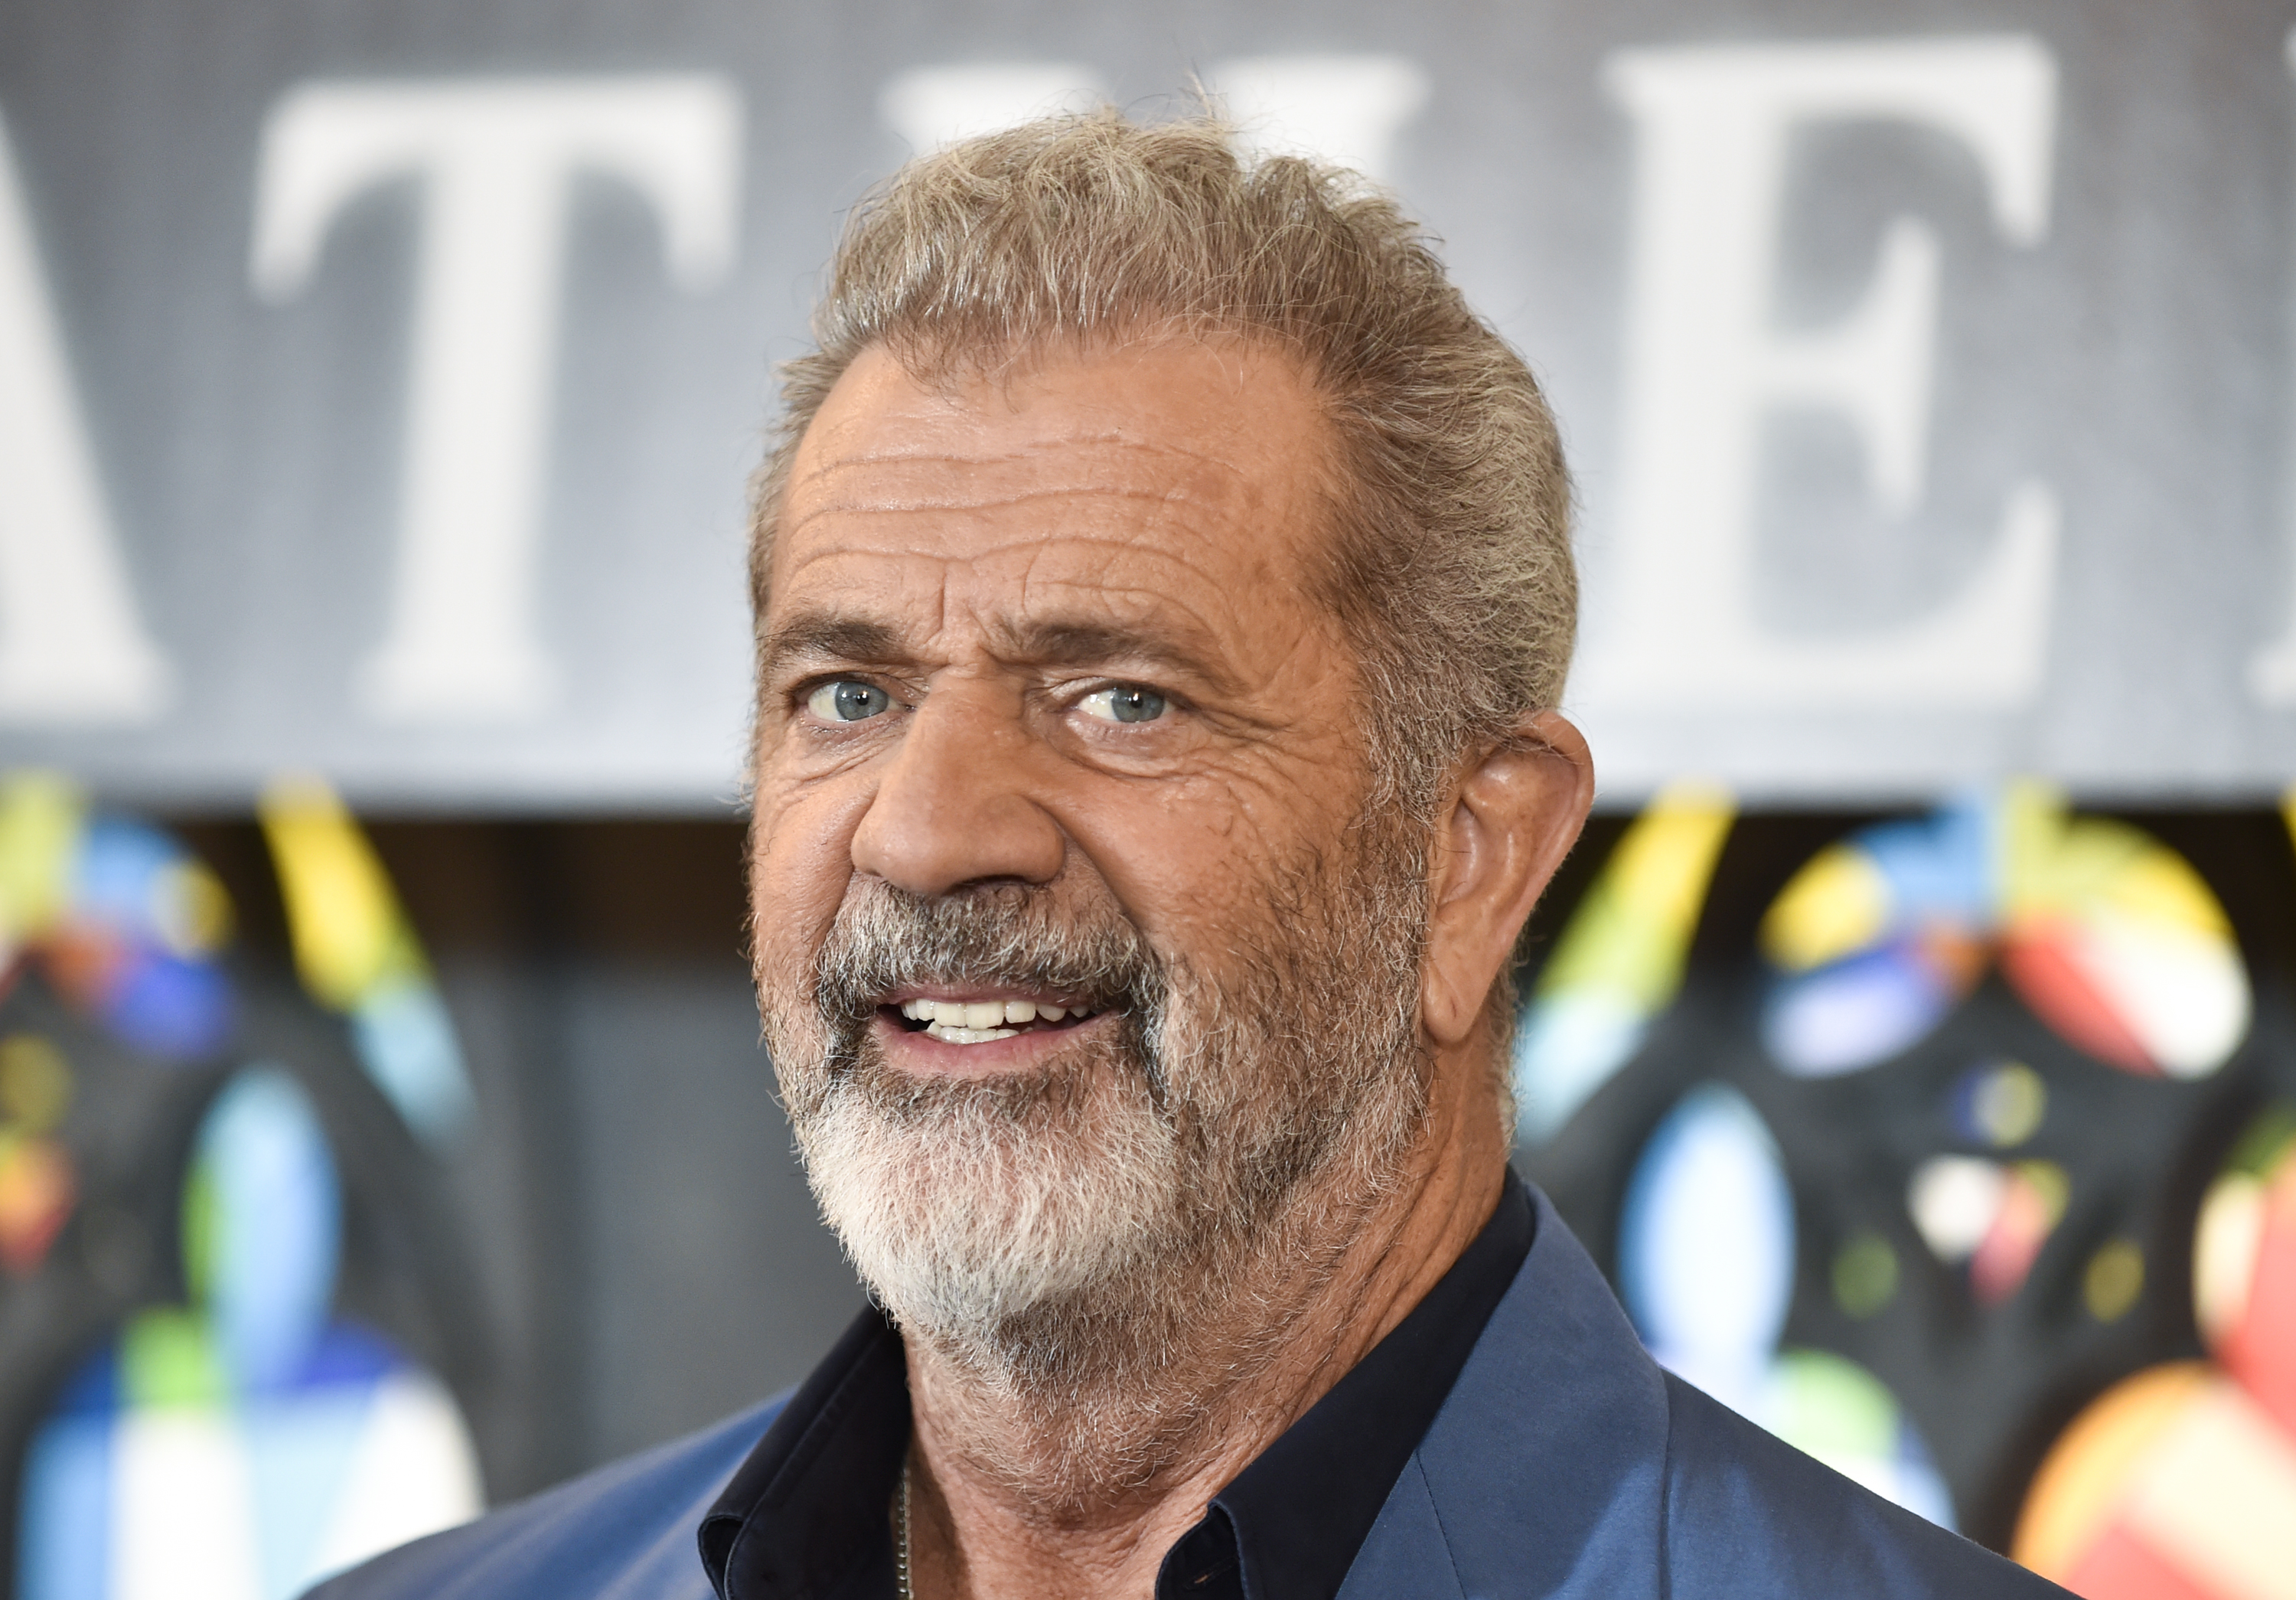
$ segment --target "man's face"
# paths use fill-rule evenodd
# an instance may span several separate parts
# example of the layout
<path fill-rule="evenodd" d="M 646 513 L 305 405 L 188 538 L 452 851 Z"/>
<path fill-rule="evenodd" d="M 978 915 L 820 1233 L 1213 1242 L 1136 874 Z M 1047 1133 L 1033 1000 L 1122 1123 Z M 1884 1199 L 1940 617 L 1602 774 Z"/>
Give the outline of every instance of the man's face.
<path fill-rule="evenodd" d="M 770 1047 L 823 1203 L 880 1294 L 906 1321 L 975 1333 L 1193 1256 L 1196 1268 L 1344 1150 L 1357 1169 L 1387 1160 L 1424 1104 L 1414 1009 L 1424 857 L 1383 826 L 1357 826 L 1368 777 L 1353 655 L 1305 579 L 1324 532 L 1330 440 L 1317 398 L 1285 359 L 1246 344 L 1175 340 L 1046 358 L 1006 380 L 922 385 L 882 351 L 856 361 L 812 423 L 792 467 L 774 554 L 760 706 L 753 858 L 757 974 Z"/>

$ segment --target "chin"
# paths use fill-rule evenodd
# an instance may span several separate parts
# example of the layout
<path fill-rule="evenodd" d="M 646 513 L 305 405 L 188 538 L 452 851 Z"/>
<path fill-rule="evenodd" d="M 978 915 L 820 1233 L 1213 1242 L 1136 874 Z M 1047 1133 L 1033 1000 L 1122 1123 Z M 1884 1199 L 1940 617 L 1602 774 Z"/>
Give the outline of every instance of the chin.
<path fill-rule="evenodd" d="M 1142 1090 L 1116 1083 L 1093 1063 L 1064 1063 L 983 1081 L 918 1080 L 883 1068 L 832 1085 L 799 1124 L 800 1144 L 817 1200 L 866 1284 L 904 1329 L 970 1347 L 996 1346 L 1005 1330 L 1056 1307 L 1096 1303 L 1168 1248 L 1184 1207 L 1180 1143 Z"/>

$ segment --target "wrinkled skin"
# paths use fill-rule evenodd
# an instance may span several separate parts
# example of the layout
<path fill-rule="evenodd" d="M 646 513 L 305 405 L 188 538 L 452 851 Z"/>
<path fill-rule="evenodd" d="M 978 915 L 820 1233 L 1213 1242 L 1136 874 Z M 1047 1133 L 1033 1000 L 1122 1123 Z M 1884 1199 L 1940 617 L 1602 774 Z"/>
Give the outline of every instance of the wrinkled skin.
<path fill-rule="evenodd" d="M 759 707 L 752 873 L 758 982 L 770 1018 L 801 1013 L 816 957 L 849 895 L 871 881 L 927 899 L 1004 883 L 1055 887 L 1115 906 L 1154 948 L 1215 973 L 1237 944 L 1283 938 L 1269 891 L 1282 872 L 1343 857 L 1369 784 L 1362 709 L 1348 641 L 1307 586 L 1334 470 L 1320 400 L 1286 358 L 1250 345 L 1174 337 L 1040 358 L 1002 376 L 922 384 L 882 351 L 857 359 L 811 423 L 790 477 L 772 568 Z M 1486 999 L 1521 923 L 1583 821 L 1593 784 L 1583 741 L 1551 712 L 1527 721 L 1517 743 L 1462 757 L 1427 851 L 1425 957 L 1414 981 L 1430 1087 L 1422 1131 L 1376 1205 L 1307 1205 L 1287 1251 L 1330 1268 L 1297 1273 L 1275 1261 L 1249 1304 L 1207 1307 L 1201 1372 L 1172 1379 L 1208 1421 L 1152 1478 L 1080 1498 L 1072 1481 L 1032 1488 L 1020 1471 L 1046 1419 L 912 1334 L 920 1595 L 1148 1596 L 1162 1554 L 1219 1489 L 1410 1309 L 1489 1216 L 1506 1159 Z M 885 1066 L 927 1082 L 1034 1073 L 1117 1015 L 959 1045 L 906 1028 L 890 1009 L 872 1026 Z M 963 989 L 886 997 L 979 1000 Z"/>

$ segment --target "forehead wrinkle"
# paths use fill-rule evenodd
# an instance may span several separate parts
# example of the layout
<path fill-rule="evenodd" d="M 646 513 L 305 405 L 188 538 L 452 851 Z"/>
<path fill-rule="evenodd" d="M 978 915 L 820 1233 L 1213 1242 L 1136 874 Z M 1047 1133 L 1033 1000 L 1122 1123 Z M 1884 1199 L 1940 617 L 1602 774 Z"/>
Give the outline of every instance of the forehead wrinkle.
<path fill-rule="evenodd" d="M 903 434 L 886 443 L 866 443 L 843 448 L 820 463 L 806 466 L 795 480 L 801 481 L 850 468 L 922 463 L 980 467 L 1042 459 L 1047 452 L 1076 454 L 1105 448 L 1154 457 L 1172 456 L 1201 464 L 1226 475 L 1246 478 L 1252 474 L 1225 453 L 1214 453 L 1171 438 L 1155 438 L 1115 423 L 1091 430 L 1082 425 L 1021 438 L 996 448 L 964 448 L 969 436 L 977 438 L 980 429 L 961 419 L 948 418 L 953 426 L 933 428 L 933 437 L 913 443 L 902 443 Z M 882 437 L 883 414 L 852 421 L 832 431 Z"/>
<path fill-rule="evenodd" d="M 1138 503 L 1162 511 L 1178 506 L 1211 504 L 1187 493 L 1125 487 L 1086 486 L 1082 487 L 1042 488 L 963 499 L 943 496 L 897 501 L 876 496 L 864 500 L 837 501 L 805 508 L 789 522 L 786 537 L 794 538 L 824 518 L 850 517 L 909 520 L 920 517 L 958 515 L 968 517 L 1051 502 L 1073 502 L 1089 505 Z"/>
<path fill-rule="evenodd" d="M 1101 553 L 1104 558 L 1144 557 L 1201 580 L 1212 593 L 1226 596 L 1235 588 L 1236 574 L 1218 572 L 1190 551 L 1148 546 L 1144 539 L 1102 533 L 1015 531 L 1010 537 L 980 548 L 958 552 L 903 548 L 890 551 L 857 536 L 823 548 L 792 554 L 776 587 L 787 587 L 809 568 L 848 561 L 882 562 L 889 567 L 904 561 L 928 562 L 946 569 L 981 567 L 1017 554 L 1027 562 L 1018 581 L 1025 587 L 1029 583 L 1111 594 L 1140 594 L 1173 604 L 1177 599 L 1136 579 L 1119 578 L 1105 568 L 1087 575 L 1044 575 L 1038 570 L 1059 551 L 1083 554 Z M 1194 543 L 1208 547 L 1234 548 L 1226 539 L 1213 535 Z M 947 571 L 933 586 L 945 593 L 951 575 Z"/>
<path fill-rule="evenodd" d="M 1168 439 L 1115 433 L 1023 440 L 1000 450 L 966 450 L 959 441 L 935 440 L 918 447 L 852 450 L 803 467 L 791 484 L 790 498 L 802 492 L 836 495 L 837 481 L 852 478 L 906 480 L 919 472 L 933 472 L 937 488 L 944 489 L 952 476 L 955 483 L 971 485 L 1008 465 L 1037 472 L 1052 462 L 1070 465 L 1078 480 L 1037 493 L 1132 493 L 1169 497 L 1177 492 L 1222 503 L 1267 499 L 1262 473 L 1228 455 Z M 1034 496 L 1005 495 L 960 503 L 990 505 Z M 1135 469 L 1142 469 L 1158 483 L 1154 488 L 1132 483 Z M 1176 461 L 1200 470 L 1176 475 L 1169 469 Z M 1112 465 L 1123 468 L 1119 482 L 1110 482 L 1106 475 Z M 1215 479 L 1221 483 L 1218 493 L 1204 493 Z M 918 503 L 905 496 L 890 502 L 895 505 Z M 948 500 L 945 492 L 926 501 Z"/>
<path fill-rule="evenodd" d="M 1074 481 L 1010 486 L 984 484 L 969 472 L 951 480 L 937 474 L 931 484 L 920 487 L 890 486 L 906 492 L 890 492 L 881 475 L 866 474 L 857 485 L 846 481 L 852 474 L 826 473 L 803 486 L 808 492 L 791 495 L 786 535 L 795 535 L 823 517 L 992 513 L 1062 502 L 1149 505 L 1159 507 L 1200 506 L 1212 513 L 1241 513 L 1266 505 L 1269 498 L 1240 472 L 1231 472 L 1227 482 L 1217 487 L 1185 479 L 1154 483 L 1078 475 Z"/>
<path fill-rule="evenodd" d="M 1226 401 L 1250 398 L 1247 353 L 1221 351 L 1220 375 L 1202 401 L 1136 408 L 1129 388 L 1079 396 L 1054 384 L 1042 404 L 916 395 L 914 377 L 854 390 L 857 409 L 818 418 L 783 510 L 783 581 L 809 575 L 816 589 L 859 584 L 903 612 L 903 629 L 920 640 L 952 628 L 970 632 L 960 611 L 987 619 L 1033 615 L 1065 589 L 1056 611 L 1082 603 L 1097 618 L 1152 615 L 1229 648 L 1217 652 L 1258 680 L 1278 676 L 1316 628 L 1309 619 L 1264 639 L 1248 625 L 1243 601 L 1266 583 L 1291 587 L 1325 521 L 1328 417 L 1308 395 L 1314 435 L 1307 461 L 1264 447 L 1258 405 L 1234 410 Z M 932 589 L 934 619 L 923 616 L 925 587 Z"/>

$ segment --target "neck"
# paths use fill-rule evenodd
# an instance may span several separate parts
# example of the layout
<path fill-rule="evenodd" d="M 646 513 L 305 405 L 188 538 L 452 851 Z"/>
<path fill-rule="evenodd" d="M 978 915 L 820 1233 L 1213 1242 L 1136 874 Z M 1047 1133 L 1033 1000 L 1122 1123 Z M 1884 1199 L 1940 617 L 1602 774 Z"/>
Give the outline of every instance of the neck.
<path fill-rule="evenodd" d="M 1152 1595 L 1164 1553 L 1201 1517 L 1212 1498 L 1401 1321 L 1449 1268 L 1490 1216 L 1502 1186 L 1507 1150 L 1483 1068 L 1439 1061 L 1425 1130 L 1397 1175 L 1364 1201 L 1349 1164 L 1311 1180 L 1226 1279 L 1229 1293 L 1173 1296 L 1172 1325 L 1141 1342 L 1171 1353 L 1148 1371 L 1124 1366 L 1103 1374 L 1046 1373 L 1021 1382 L 957 1350 L 908 1336 L 907 1358 L 915 1424 L 911 1466 L 911 1575 L 920 1600 L 998 1600 L 1021 1595 L 1053 1600 L 1136 1600 Z"/>

